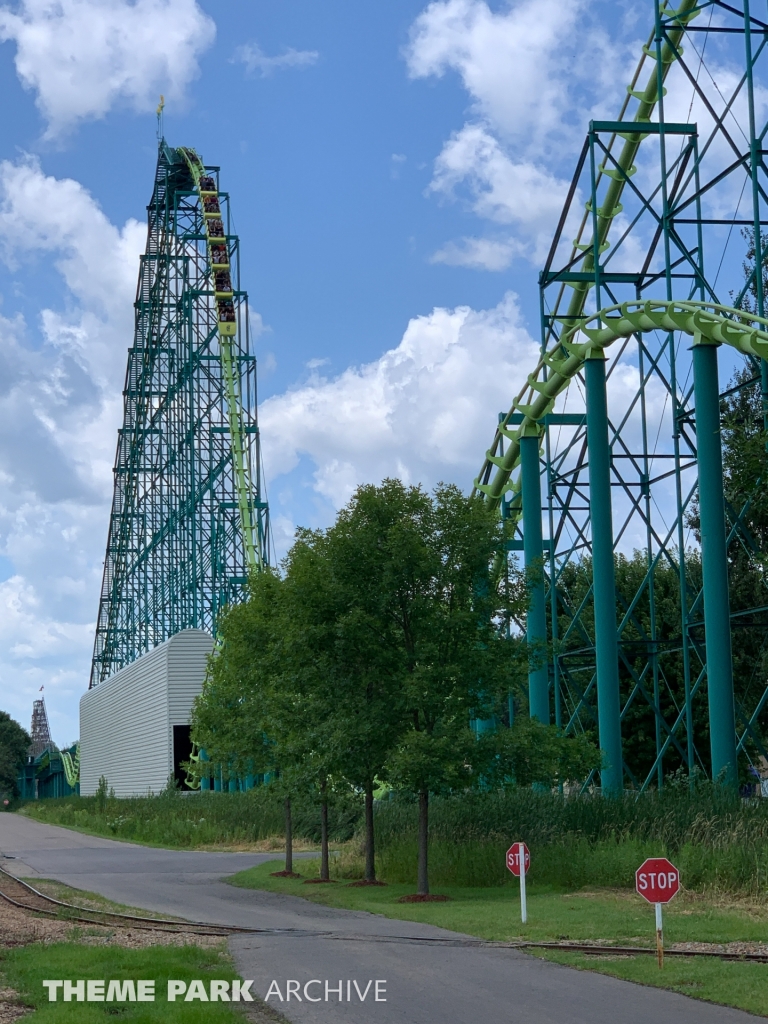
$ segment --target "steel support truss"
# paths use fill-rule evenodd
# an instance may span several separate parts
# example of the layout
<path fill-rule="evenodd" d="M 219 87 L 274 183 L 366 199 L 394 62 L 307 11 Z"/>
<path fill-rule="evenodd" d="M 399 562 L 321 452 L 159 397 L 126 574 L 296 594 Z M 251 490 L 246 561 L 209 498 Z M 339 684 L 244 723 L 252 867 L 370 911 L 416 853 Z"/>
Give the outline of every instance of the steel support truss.
<path fill-rule="evenodd" d="M 768 19 L 744 3 L 682 1 L 676 10 L 656 1 L 653 28 L 616 121 L 591 122 L 540 281 L 541 358 L 500 423 L 474 487 L 510 521 L 510 550 L 524 551 L 531 568 L 544 563 L 547 612 L 545 636 L 540 615 L 527 619 L 532 649 L 548 648 L 548 716 L 567 732 L 588 730 L 598 737 L 604 754 L 603 790 L 662 786 L 666 771 L 695 767 L 734 784 L 740 762 L 766 754 L 768 742 L 768 683 L 761 658 L 745 665 L 740 637 L 768 637 L 768 587 L 761 582 L 753 602 L 729 603 L 729 577 L 739 548 L 759 567 L 765 555 L 746 524 L 750 497 L 737 509 L 724 499 L 719 403 L 727 377 L 745 363 L 749 371 L 735 388 L 761 388 L 764 429 L 768 420 L 768 337 L 762 272 L 744 273 L 744 228 L 756 241 L 756 267 L 765 262 L 768 179 L 765 162 L 768 123 L 757 123 L 768 78 Z M 544 536 L 521 544 L 526 494 L 544 520 Z M 540 660 L 531 660 L 530 704 L 542 718 Z M 532 437 L 538 438 L 540 487 L 522 460 Z M 764 485 L 755 473 L 755 493 Z"/>
<path fill-rule="evenodd" d="M 221 608 L 244 597 L 249 574 L 269 562 L 268 508 L 262 490 L 256 405 L 256 361 L 251 349 L 247 294 L 240 287 L 240 246 L 232 229 L 228 194 L 218 191 L 219 168 L 204 167 L 193 150 L 171 148 L 161 140 L 152 199 L 148 208 L 147 252 L 141 257 L 135 310 L 135 337 L 129 352 L 125 383 L 123 425 L 119 431 L 114 469 L 114 491 L 90 682 L 91 688 L 180 630 L 195 627 L 214 633 Z"/>

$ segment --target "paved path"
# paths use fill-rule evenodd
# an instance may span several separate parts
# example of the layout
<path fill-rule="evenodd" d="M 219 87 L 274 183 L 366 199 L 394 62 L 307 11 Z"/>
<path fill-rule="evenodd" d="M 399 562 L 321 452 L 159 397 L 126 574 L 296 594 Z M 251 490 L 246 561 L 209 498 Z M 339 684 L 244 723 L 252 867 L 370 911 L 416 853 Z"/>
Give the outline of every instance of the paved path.
<path fill-rule="evenodd" d="M 278 930 L 263 934 L 234 936 L 229 942 L 241 975 L 254 981 L 253 989 L 264 998 L 273 980 L 285 999 L 289 980 L 303 986 L 316 978 L 320 983 L 306 989 L 319 1002 L 270 999 L 270 1004 L 298 1024 L 472 1024 L 476 1021 L 499 1024 L 747 1024 L 765 1019 L 677 995 L 551 964 L 517 951 L 475 946 L 468 937 L 428 926 L 315 905 L 294 897 L 234 888 L 220 881 L 222 876 L 270 859 L 270 855 L 166 851 L 91 837 L 8 814 L 0 814 L 0 853 L 8 857 L 3 866 L 19 875 L 48 877 L 135 906 L 196 920 Z M 356 991 L 365 992 L 369 980 L 373 982 L 362 1004 Z M 376 979 L 386 983 L 379 986 L 380 1002 L 374 1001 Z M 325 982 L 329 987 L 329 1000 L 325 1002 Z"/>

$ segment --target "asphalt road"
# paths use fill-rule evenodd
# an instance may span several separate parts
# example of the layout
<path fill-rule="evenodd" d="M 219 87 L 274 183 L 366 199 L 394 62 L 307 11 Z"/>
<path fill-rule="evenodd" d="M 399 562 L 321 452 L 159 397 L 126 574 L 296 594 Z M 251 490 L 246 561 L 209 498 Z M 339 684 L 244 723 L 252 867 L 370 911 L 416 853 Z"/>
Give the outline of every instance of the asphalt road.
<path fill-rule="evenodd" d="M 264 997 L 273 986 L 269 1003 L 293 1022 L 327 1024 L 572 1024 L 745 1024 L 766 1019 L 670 993 L 552 964 L 517 951 L 475 946 L 469 937 L 427 926 L 319 906 L 294 897 L 233 888 L 220 879 L 275 855 L 166 851 L 86 836 L 10 814 L 0 814 L 0 853 L 8 859 L 2 865 L 20 876 L 52 878 L 130 905 L 195 920 L 268 929 L 266 933 L 234 935 L 229 944 L 241 975 L 254 981 L 253 991 Z M 286 1002 L 289 980 L 293 997 Z"/>

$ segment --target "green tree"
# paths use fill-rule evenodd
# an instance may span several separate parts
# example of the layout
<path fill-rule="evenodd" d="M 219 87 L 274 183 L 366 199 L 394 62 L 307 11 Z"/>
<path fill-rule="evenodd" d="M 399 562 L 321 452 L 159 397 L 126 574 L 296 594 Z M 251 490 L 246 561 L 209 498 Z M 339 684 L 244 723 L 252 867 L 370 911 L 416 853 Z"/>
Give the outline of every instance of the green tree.
<path fill-rule="evenodd" d="M 203 749 L 213 765 L 220 765 L 226 774 L 281 774 L 280 753 L 269 731 L 267 692 L 277 680 L 280 672 L 282 579 L 274 572 L 266 569 L 251 579 L 249 600 L 241 604 L 228 607 L 219 618 L 217 647 L 210 658 L 204 688 L 194 704 L 192 715 L 192 738 Z M 291 791 L 282 777 L 273 784 L 283 790 L 285 818 L 285 872 L 293 874 Z M 205 771 L 205 762 L 198 762 L 198 770 Z"/>
<path fill-rule="evenodd" d="M 310 791 L 321 808 L 321 877 L 328 877 L 328 801 L 346 785 L 365 795 L 366 881 L 375 882 L 374 788 L 383 781 L 413 792 L 419 800 L 419 893 L 428 894 L 428 827 L 430 794 L 470 787 L 556 781 L 589 771 L 596 753 L 556 735 L 553 730 L 520 724 L 515 730 L 498 729 L 478 742 L 469 721 L 503 722 L 510 690 L 515 689 L 521 704 L 527 663 L 524 641 L 505 627 L 523 614 L 526 591 L 496 573 L 499 552 L 505 550 L 504 527 L 495 511 L 453 487 L 439 486 L 433 494 L 387 479 L 379 486 L 361 486 L 329 530 L 300 530 L 278 574 L 268 571 L 252 578 L 249 600 L 221 617 L 219 644 L 205 689 L 195 708 L 195 740 L 210 749 L 212 760 L 265 759 L 279 771 L 286 792 Z M 541 744 L 541 751 L 524 753 L 526 743 Z"/>
<path fill-rule="evenodd" d="M 751 711 L 762 697 L 768 672 L 768 547 L 768 440 L 764 425 L 760 369 L 745 358 L 744 365 L 733 374 L 721 404 L 721 428 L 723 463 L 723 489 L 730 542 L 728 546 L 729 595 L 732 618 L 732 649 L 737 725 L 743 728 Z M 754 755 L 764 753 L 768 728 L 768 708 L 764 708 L 753 725 L 745 748 Z M 700 542 L 698 504 L 694 503 L 687 522 Z"/>
<path fill-rule="evenodd" d="M 483 784 L 488 787 L 507 788 L 511 786 L 536 786 L 548 788 L 558 785 L 581 781 L 600 765 L 600 752 L 585 734 L 567 738 L 554 726 L 546 725 L 535 719 L 522 717 L 516 720 L 512 728 L 483 735 L 480 740 Z"/>
<path fill-rule="evenodd" d="M 275 723 L 295 755 L 293 764 L 303 765 L 306 779 L 314 773 L 325 818 L 327 795 L 342 781 L 364 795 L 365 819 L 365 881 L 376 883 L 373 796 L 375 785 L 386 778 L 388 756 L 405 723 L 397 644 L 393 642 L 391 581 L 398 534 L 407 518 L 413 495 L 399 484 L 391 487 L 387 481 L 381 489 L 361 488 L 328 531 L 299 530 L 295 543 L 284 562 L 285 607 L 284 633 L 287 638 L 279 705 L 274 707 Z M 321 857 L 321 878 L 327 858 Z"/>
<path fill-rule="evenodd" d="M 428 894 L 428 814 L 430 794 L 471 784 L 477 773 L 473 762 L 480 751 L 468 724 L 473 717 L 488 720 L 499 715 L 520 661 L 520 641 L 509 638 L 499 625 L 510 617 L 505 586 L 492 573 L 495 557 L 504 545 L 503 527 L 497 513 L 479 499 L 468 499 L 455 486 L 439 486 L 431 497 L 419 487 L 407 487 L 397 480 L 387 480 L 379 487 L 361 487 L 332 531 L 331 550 L 346 550 L 351 635 L 361 639 L 369 635 L 372 641 L 369 678 L 376 672 L 389 677 L 399 734 L 381 769 L 394 785 L 416 793 L 419 803 L 418 892 Z"/>
<path fill-rule="evenodd" d="M 0 710 L 0 792 L 18 796 L 17 780 L 20 769 L 24 766 L 28 749 L 31 741 L 28 733 L 7 713 Z"/>
<path fill-rule="evenodd" d="M 214 762 L 223 763 L 232 773 L 269 772 L 273 777 L 270 785 L 284 794 L 286 853 L 285 873 L 292 874 L 292 797 L 299 793 L 312 795 L 320 805 L 321 829 L 321 879 L 329 879 L 328 804 L 333 792 L 334 751 L 339 747 L 338 734 L 327 696 L 327 627 L 318 610 L 327 596 L 316 571 L 308 571 L 301 553 L 311 552 L 307 541 L 299 539 L 283 564 L 283 577 L 269 570 L 254 575 L 250 581 L 248 601 L 227 610 L 220 620 L 218 648 L 211 659 L 206 685 L 194 708 L 194 737 Z"/>

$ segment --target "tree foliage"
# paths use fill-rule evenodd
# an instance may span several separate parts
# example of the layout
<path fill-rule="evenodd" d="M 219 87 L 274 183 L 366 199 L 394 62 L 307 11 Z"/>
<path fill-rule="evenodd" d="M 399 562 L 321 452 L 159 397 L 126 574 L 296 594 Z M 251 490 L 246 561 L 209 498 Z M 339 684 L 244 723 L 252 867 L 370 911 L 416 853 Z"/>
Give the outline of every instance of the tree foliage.
<path fill-rule="evenodd" d="M 18 773 L 25 763 L 28 749 L 31 741 L 29 734 L 7 713 L 0 710 L 0 793 L 12 795 L 18 795 L 17 781 Z"/>
<path fill-rule="evenodd" d="M 479 741 L 469 726 L 472 719 L 502 724 L 512 689 L 523 707 L 527 662 L 524 641 L 503 626 L 524 613 L 525 586 L 511 587 L 493 571 L 506 538 L 497 513 L 480 500 L 466 497 L 454 486 L 439 486 L 432 495 L 394 479 L 377 486 L 361 486 L 329 530 L 300 530 L 279 574 L 267 571 L 251 579 L 249 600 L 222 616 L 218 649 L 211 660 L 209 677 L 194 714 L 194 737 L 216 762 L 278 773 L 285 792 L 312 792 L 323 808 L 344 787 L 364 795 L 366 810 L 366 878 L 374 881 L 373 792 L 383 782 L 417 795 L 422 808 L 418 890 L 428 892 L 427 857 L 428 796 L 475 787 L 546 784 L 585 775 L 596 763 L 596 750 L 586 741 L 565 740 L 556 730 L 523 721 L 513 729 L 488 730 Z M 322 871 L 327 874 L 327 837 L 324 832 Z"/>

